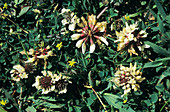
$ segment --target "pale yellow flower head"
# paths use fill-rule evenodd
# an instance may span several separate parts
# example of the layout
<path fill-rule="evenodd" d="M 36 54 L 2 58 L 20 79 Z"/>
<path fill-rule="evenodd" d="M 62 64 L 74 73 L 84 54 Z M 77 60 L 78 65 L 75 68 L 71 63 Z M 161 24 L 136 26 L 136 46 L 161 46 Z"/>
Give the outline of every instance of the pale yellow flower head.
<path fill-rule="evenodd" d="M 142 71 L 141 73 L 139 68 L 138 70 L 136 69 L 137 65 L 136 62 L 133 67 L 132 63 L 130 63 L 130 67 L 126 67 L 122 65 L 120 65 L 120 67 L 116 72 L 114 78 L 112 80 L 115 84 L 117 87 L 121 87 L 124 91 L 123 95 L 124 95 L 131 92 L 132 90 L 135 91 L 139 90 L 140 88 L 139 83 L 140 83 L 146 78 L 142 78 Z"/>
<path fill-rule="evenodd" d="M 68 23 L 68 28 L 71 32 L 72 31 L 75 29 L 77 23 L 79 23 L 79 19 L 70 9 L 66 9 L 64 7 L 61 11 L 61 13 L 60 14 L 65 18 L 60 22 L 64 25 L 62 26 L 66 26 Z"/>
<path fill-rule="evenodd" d="M 138 48 L 141 52 L 141 49 L 143 49 L 143 44 L 140 39 L 141 38 L 145 38 L 147 37 L 147 33 L 143 30 L 140 31 L 140 32 L 137 30 L 139 29 L 137 23 L 137 22 L 134 24 L 128 25 L 127 21 L 125 24 L 126 24 L 126 27 L 123 27 L 122 31 L 118 32 L 117 30 L 116 32 L 117 40 L 113 41 L 116 43 L 118 42 L 117 52 L 118 51 L 122 51 L 126 49 L 127 49 L 127 50 L 130 54 L 131 55 L 133 54 L 138 55 L 138 52 L 137 54 L 134 48 L 134 46 L 135 44 L 137 48 L 138 46 Z M 140 33 L 136 33 L 138 32 L 139 32 Z"/>
<path fill-rule="evenodd" d="M 77 25 L 82 29 L 77 29 L 74 31 L 79 32 L 72 35 L 71 36 L 71 37 L 74 42 L 74 40 L 78 40 L 75 46 L 79 48 L 82 47 L 82 53 L 84 54 L 86 50 L 87 42 L 91 42 L 90 43 L 89 47 L 90 45 L 89 53 L 93 53 L 95 51 L 96 47 L 95 43 L 97 42 L 99 43 L 100 41 L 107 45 L 108 47 L 108 43 L 107 40 L 104 35 L 104 34 L 106 31 L 107 23 L 105 21 L 101 22 L 97 22 L 97 20 L 96 15 L 91 14 L 93 15 L 88 15 L 87 18 L 87 22 L 86 19 L 83 17 L 81 17 L 81 22 Z M 77 39 L 81 39 L 79 40 Z"/>
<path fill-rule="evenodd" d="M 14 69 L 10 71 L 11 76 L 14 81 L 20 81 L 21 79 L 28 78 L 28 74 L 25 72 L 25 68 L 23 66 L 19 65 L 14 65 L 13 68 Z"/>

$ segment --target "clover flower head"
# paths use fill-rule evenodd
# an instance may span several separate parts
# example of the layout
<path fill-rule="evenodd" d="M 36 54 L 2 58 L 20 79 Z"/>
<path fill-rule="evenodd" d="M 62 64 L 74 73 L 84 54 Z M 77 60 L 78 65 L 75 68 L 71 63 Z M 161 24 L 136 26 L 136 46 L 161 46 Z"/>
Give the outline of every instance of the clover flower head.
<path fill-rule="evenodd" d="M 34 62 L 37 58 L 42 59 L 46 59 L 50 56 L 53 56 L 53 52 L 50 50 L 50 46 L 45 47 L 47 48 L 40 48 L 35 51 L 35 50 L 31 48 L 32 49 L 29 49 L 28 55 L 29 55 L 33 56 L 26 61 L 27 63 L 32 62 Z"/>
<path fill-rule="evenodd" d="M 141 52 L 141 49 L 145 48 L 143 47 L 147 48 L 149 46 L 145 47 L 147 46 L 143 46 L 143 44 L 141 40 L 141 38 L 146 38 L 147 36 L 147 35 L 146 31 L 142 30 L 139 33 L 138 29 L 139 29 L 137 26 L 137 22 L 134 24 L 128 25 L 127 21 L 125 24 L 126 24 L 126 27 L 121 31 L 120 32 L 116 31 L 117 40 L 115 42 L 117 43 L 118 41 L 118 44 L 117 51 L 121 51 L 127 48 L 129 53 L 132 55 L 133 54 L 138 55 L 138 52 L 137 54 L 134 48 L 134 45 L 136 45 Z"/>
<path fill-rule="evenodd" d="M 101 41 L 107 45 L 108 47 L 108 43 L 105 37 L 102 35 L 100 34 L 104 34 L 106 30 L 107 23 L 105 22 L 97 22 L 96 16 L 92 14 L 93 15 L 88 15 L 87 22 L 84 17 L 81 17 L 82 22 L 77 25 L 82 29 L 78 29 L 76 30 L 78 33 L 71 35 L 72 40 L 75 41 L 73 40 L 78 40 L 75 46 L 79 48 L 82 47 L 82 53 L 84 54 L 86 50 L 86 44 L 89 39 L 90 43 L 90 53 L 93 53 L 96 47 L 94 41 L 94 39 L 100 40 Z M 77 39 L 81 39 L 79 40 Z"/>
<path fill-rule="evenodd" d="M 55 75 L 56 74 L 54 74 L 50 71 L 42 71 L 41 74 L 42 72 L 43 76 L 37 76 L 35 80 L 35 82 L 32 86 L 34 87 L 35 86 L 38 90 L 42 89 L 42 94 L 47 94 L 52 91 L 54 91 L 55 87 L 54 83 L 56 79 L 54 78 L 56 78 Z"/>
<path fill-rule="evenodd" d="M 13 68 L 14 69 L 10 71 L 12 79 L 15 81 L 20 81 L 20 79 L 28 78 L 28 74 L 25 72 L 25 68 L 23 66 L 19 65 L 14 65 Z"/>
<path fill-rule="evenodd" d="M 68 84 L 66 80 L 64 79 L 67 79 L 60 74 L 59 75 L 55 74 L 54 74 L 50 71 L 42 71 L 41 74 L 42 72 L 43 76 L 37 76 L 35 80 L 35 82 L 32 86 L 37 88 L 37 90 L 42 90 L 42 94 L 48 94 L 50 92 L 55 91 L 53 92 L 58 92 L 59 94 L 62 93 L 66 93 L 67 89 L 66 88 L 67 84 Z"/>
<path fill-rule="evenodd" d="M 73 83 L 70 81 L 69 82 L 70 77 L 64 76 L 60 73 L 59 75 L 62 77 L 57 81 L 56 82 L 55 84 L 56 90 L 54 91 L 59 93 L 57 94 L 62 94 L 67 92 L 67 87 L 69 83 Z"/>
<path fill-rule="evenodd" d="M 71 32 L 72 31 L 75 29 L 77 23 L 79 23 L 79 19 L 70 9 L 66 9 L 64 7 L 61 11 L 61 14 L 64 18 L 61 22 L 64 26 L 68 24 L 69 24 L 68 28 Z"/>
<path fill-rule="evenodd" d="M 146 77 L 142 78 L 141 74 L 142 76 L 142 72 L 139 71 L 141 70 L 137 70 L 136 67 L 137 64 L 135 63 L 134 67 L 131 62 L 130 65 L 130 67 L 126 67 L 121 65 L 119 69 L 116 72 L 114 77 L 112 81 L 113 81 L 116 86 L 116 87 L 120 87 L 124 90 L 124 94 L 122 95 L 124 95 L 131 92 L 131 90 L 132 90 L 136 91 L 140 89 L 140 87 L 139 83 L 141 83 L 145 78 Z"/>

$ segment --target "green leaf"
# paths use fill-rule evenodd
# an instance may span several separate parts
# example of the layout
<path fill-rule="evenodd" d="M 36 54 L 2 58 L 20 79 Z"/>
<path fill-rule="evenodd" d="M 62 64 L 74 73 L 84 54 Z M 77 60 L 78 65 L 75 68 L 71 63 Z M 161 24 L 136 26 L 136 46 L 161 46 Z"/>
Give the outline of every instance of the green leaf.
<path fill-rule="evenodd" d="M 0 106 L 0 112 L 7 112 L 7 111 L 3 109 L 4 108 Z"/>
<path fill-rule="evenodd" d="M 151 46 L 154 51 L 155 52 L 161 55 L 169 57 L 170 56 L 170 52 L 159 46 L 151 42 L 147 41 L 145 42 L 144 43 Z"/>
<path fill-rule="evenodd" d="M 148 100 L 144 100 L 144 101 L 148 107 L 152 105 L 152 103 L 150 99 L 146 99 Z"/>
<path fill-rule="evenodd" d="M 108 93 L 104 93 L 104 97 L 110 106 L 111 105 L 115 107 L 113 108 L 122 109 L 123 103 L 121 100 L 122 100 L 122 98 L 116 95 Z"/>
<path fill-rule="evenodd" d="M 23 0 L 21 0 L 17 3 L 20 4 L 25 1 Z"/>
<path fill-rule="evenodd" d="M 164 90 L 164 86 L 161 84 L 156 85 L 155 87 L 158 91 L 163 92 Z"/>
<path fill-rule="evenodd" d="M 166 15 L 166 14 L 163 8 L 158 0 L 154 0 L 155 3 L 158 9 L 158 10 L 164 19 L 165 19 Z"/>
<path fill-rule="evenodd" d="M 168 24 L 169 22 L 170 24 L 170 15 L 169 15 L 165 18 Z"/>
<path fill-rule="evenodd" d="M 163 33 L 165 32 L 163 25 L 163 22 L 160 18 L 158 14 L 157 17 L 157 18 L 159 26 L 160 32 Z"/>
<path fill-rule="evenodd" d="M 163 64 L 162 62 L 154 62 L 156 61 L 152 62 L 146 63 L 145 64 L 143 68 L 146 68 L 157 67 Z"/>
<path fill-rule="evenodd" d="M 1 89 L 5 92 L 5 96 L 9 99 L 13 101 L 11 102 L 15 103 L 13 104 L 18 110 L 18 105 L 14 99 L 8 92 L 8 91 L 3 88 Z"/>
<path fill-rule="evenodd" d="M 36 112 L 37 111 L 33 106 L 29 106 L 26 108 L 26 112 Z"/>
<path fill-rule="evenodd" d="M 88 98 L 87 99 L 87 106 L 89 106 L 95 101 L 90 98 L 90 97 Z"/>
<path fill-rule="evenodd" d="M 41 96 L 43 97 L 39 97 L 39 98 L 49 101 L 56 101 L 56 100 L 49 96 Z"/>
<path fill-rule="evenodd" d="M 159 79 L 159 80 L 157 84 L 158 84 L 166 77 L 170 76 L 170 69 L 167 69 L 167 70 L 163 72 Z"/>
<path fill-rule="evenodd" d="M 52 108 L 61 108 L 66 104 L 55 104 L 47 102 L 43 102 L 42 106 L 43 104 L 45 107 Z"/>
<path fill-rule="evenodd" d="M 93 83 L 91 79 L 91 70 L 88 74 L 88 77 L 90 86 L 93 86 Z"/>
<path fill-rule="evenodd" d="M 166 57 L 168 58 L 164 58 L 156 60 L 152 62 L 146 63 L 145 64 L 143 68 L 157 67 L 163 64 L 163 61 L 167 61 L 170 60 L 170 57 Z"/>
<path fill-rule="evenodd" d="M 15 4 L 18 4 L 18 0 L 14 0 Z"/>
<path fill-rule="evenodd" d="M 151 100 L 152 103 L 156 103 L 158 99 L 158 96 L 156 92 L 155 92 L 150 96 Z"/>
<path fill-rule="evenodd" d="M 67 65 L 63 62 L 59 62 L 58 64 L 66 67 Z"/>
<path fill-rule="evenodd" d="M 17 17 L 19 17 L 23 15 L 24 14 L 29 10 L 30 6 L 26 6 L 28 7 L 25 7 L 22 9 Z"/>
<path fill-rule="evenodd" d="M 109 10 L 110 14 L 110 17 L 113 17 L 118 15 L 118 14 L 113 12 L 113 9 L 111 9 Z"/>

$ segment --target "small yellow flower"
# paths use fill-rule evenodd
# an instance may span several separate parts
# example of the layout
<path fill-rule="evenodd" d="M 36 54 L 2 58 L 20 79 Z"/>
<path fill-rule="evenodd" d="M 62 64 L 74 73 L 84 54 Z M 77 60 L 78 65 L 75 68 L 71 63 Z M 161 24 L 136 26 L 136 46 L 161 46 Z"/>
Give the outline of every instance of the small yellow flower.
<path fill-rule="evenodd" d="M 57 50 L 60 50 L 63 45 L 62 46 L 62 42 L 60 42 L 60 43 L 55 46 L 59 49 Z"/>
<path fill-rule="evenodd" d="M 5 9 L 7 9 L 8 5 L 9 4 L 5 3 L 3 9 L 7 8 Z"/>
<path fill-rule="evenodd" d="M 126 103 L 127 101 L 128 100 L 124 100 L 123 103 Z"/>
<path fill-rule="evenodd" d="M 2 13 L 2 18 L 5 19 L 5 17 L 9 16 L 7 15 L 9 14 Z"/>
<path fill-rule="evenodd" d="M 70 67 L 74 66 L 75 63 L 77 63 L 73 60 L 75 59 L 70 60 L 72 61 L 68 61 L 70 66 L 72 66 Z"/>
<path fill-rule="evenodd" d="M 42 23 L 43 21 L 43 19 L 40 19 L 39 22 Z"/>
<path fill-rule="evenodd" d="M 4 101 L 5 100 L 1 100 L 0 103 L 5 106 L 7 104 L 6 100 Z"/>
<path fill-rule="evenodd" d="M 129 20 L 133 20 L 131 19 L 130 18 L 130 17 L 125 15 L 124 18 L 128 21 Z"/>

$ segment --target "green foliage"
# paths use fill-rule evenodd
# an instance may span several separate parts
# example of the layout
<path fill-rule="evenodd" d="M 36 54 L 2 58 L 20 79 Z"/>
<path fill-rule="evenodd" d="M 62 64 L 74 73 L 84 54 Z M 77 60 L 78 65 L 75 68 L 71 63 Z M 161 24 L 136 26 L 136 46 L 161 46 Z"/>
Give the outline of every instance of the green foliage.
<path fill-rule="evenodd" d="M 0 7 L 0 85 L 0 112 L 13 112 L 17 111 L 22 112 L 42 112 L 40 111 L 56 112 L 60 111 L 65 112 L 118 112 L 168 112 L 170 105 L 170 43 L 170 20 L 168 0 L 88 0 L 0 0 Z M 85 34 L 86 36 L 80 36 L 77 40 L 72 38 L 74 34 Z M 89 19 L 96 16 L 96 23 Z M 84 42 L 87 49 L 83 52 L 84 46 Z M 85 39 L 81 44 L 80 39 Z M 128 38 L 132 35 L 132 40 Z M 93 42 L 95 46 L 91 47 Z M 129 67 L 132 63 L 133 67 Z M 2 101 L 6 101 L 5 105 Z M 81 19 L 83 16 L 85 20 Z M 30 52 L 32 48 L 33 53 Z M 133 78 L 135 82 L 131 81 Z M 129 75 L 126 74 L 128 71 Z M 93 22 L 95 23 L 93 27 Z M 83 23 L 83 28 L 81 23 Z"/>

